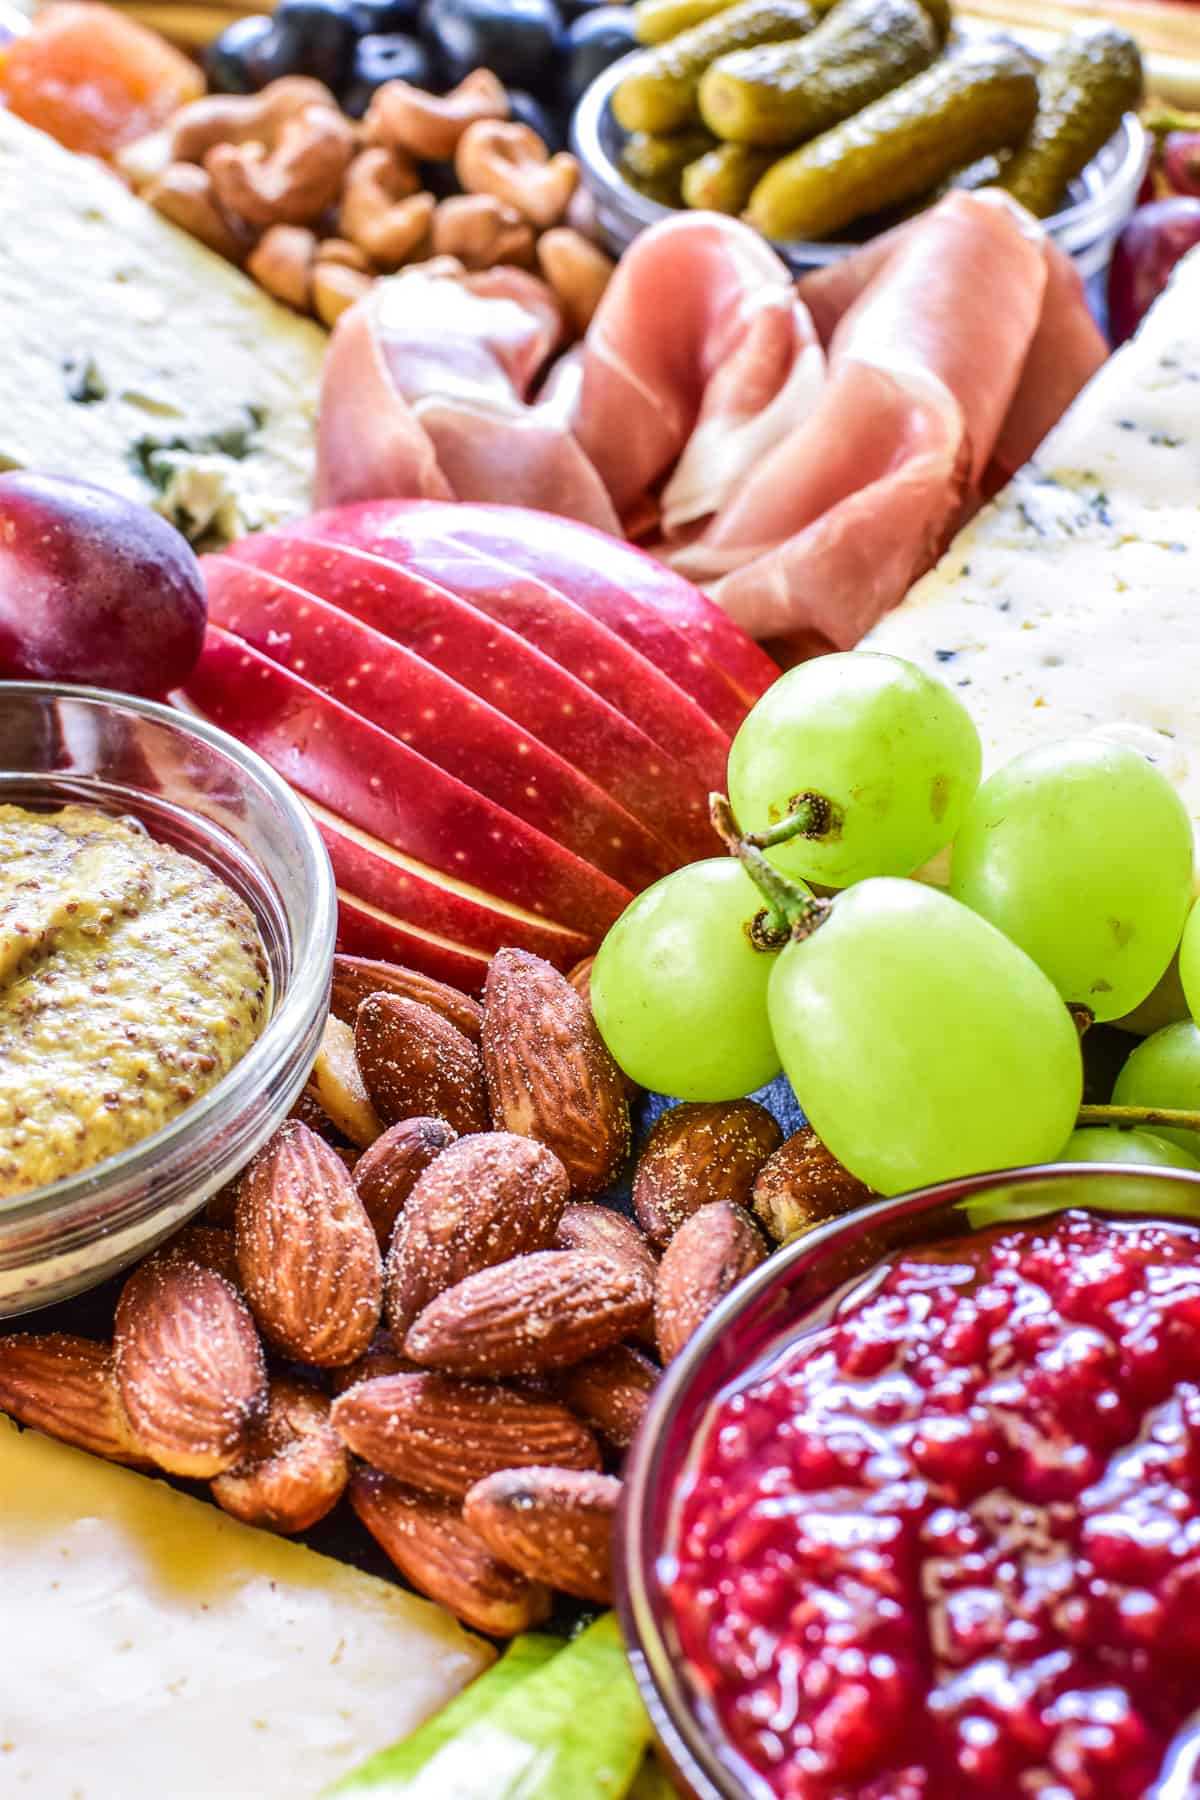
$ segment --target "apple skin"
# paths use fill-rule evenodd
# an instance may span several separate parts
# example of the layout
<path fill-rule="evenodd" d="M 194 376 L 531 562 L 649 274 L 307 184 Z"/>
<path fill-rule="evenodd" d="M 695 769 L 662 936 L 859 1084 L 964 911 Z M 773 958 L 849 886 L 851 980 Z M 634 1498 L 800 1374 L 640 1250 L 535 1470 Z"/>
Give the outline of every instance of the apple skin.
<path fill-rule="evenodd" d="M 708 822 L 707 787 L 686 765 L 657 746 L 602 696 L 567 672 L 535 646 L 459 598 L 453 591 L 395 562 L 347 544 L 290 532 L 257 534 L 230 546 L 225 554 L 280 576 L 398 641 L 501 711 L 559 754 L 669 845 L 675 862 L 695 860 L 718 853 L 719 843 Z"/>
<path fill-rule="evenodd" d="M 636 892 L 675 866 L 668 847 L 567 762 L 504 715 L 396 641 L 298 587 L 244 562 L 214 554 L 203 559 L 212 622 L 248 643 L 271 660 L 298 674 L 434 763 Z"/>
<path fill-rule="evenodd" d="M 0 678 L 82 683 L 157 698 L 185 680 L 201 652 L 206 616 L 205 590 L 198 560 L 181 534 L 163 518 L 141 505 L 85 482 L 18 471 L 0 473 Z"/>
<path fill-rule="evenodd" d="M 339 897 L 337 948 L 342 953 L 378 960 L 421 971 L 468 994 L 481 995 L 491 957 L 471 951 L 409 927 L 406 922 L 380 915 L 345 893 Z"/>
<path fill-rule="evenodd" d="M 590 944 L 600 938 L 632 897 L 630 891 L 319 690 L 218 627 L 209 626 L 202 655 L 186 685 L 186 695 L 203 714 L 261 755 L 301 793 L 347 825 L 421 865 L 421 875 L 438 871 L 469 898 L 521 909 L 533 928 L 560 922 Z"/>

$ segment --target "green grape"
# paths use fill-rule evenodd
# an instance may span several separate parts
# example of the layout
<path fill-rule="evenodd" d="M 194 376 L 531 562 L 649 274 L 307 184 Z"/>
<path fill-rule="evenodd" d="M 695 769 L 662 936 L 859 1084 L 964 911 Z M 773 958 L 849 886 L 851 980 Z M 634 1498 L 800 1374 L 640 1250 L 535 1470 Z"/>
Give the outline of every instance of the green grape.
<path fill-rule="evenodd" d="M 909 875 L 952 840 L 977 784 L 982 763 L 978 736 L 968 712 L 946 686 L 913 665 L 889 655 L 857 651 L 820 657 L 789 670 L 756 704 L 734 738 L 728 765 L 729 797 L 742 831 L 759 834 L 785 818 L 794 797 L 811 790 L 831 800 L 837 812 L 836 830 L 823 841 L 798 837 L 767 851 L 771 861 L 788 873 L 832 887 L 843 887 L 871 875 Z"/>
<path fill-rule="evenodd" d="M 945 894 L 912 881 L 867 880 L 837 897 L 827 918 L 806 939 L 790 943 L 779 955 L 769 983 L 769 1014 L 784 1069 L 812 1126 L 834 1156 L 869 1186 L 888 1196 L 968 1173 L 1047 1161 L 1056 1155 L 1072 1129 L 1082 1093 L 1082 1064 L 1077 1031 L 1057 993 L 1035 964 L 993 927 Z"/>
<path fill-rule="evenodd" d="M 767 1017 L 767 986 L 776 956 L 753 948 L 747 929 L 767 903 L 736 860 L 719 857 L 674 871 L 638 896 L 610 929 L 596 956 L 591 977 L 591 1001 L 598 1028 L 620 1068 L 642 1086 L 694 1102 L 738 1098 L 764 1085 L 778 1075 L 780 1064 Z"/>
<path fill-rule="evenodd" d="M 1036 748 L 1016 758 L 983 783 L 969 806 L 954 845 L 951 893 L 991 922 L 1038 963 L 1066 1001 L 1088 1006 L 1099 1022 L 1124 1016 L 1146 998 L 1164 973 L 1177 946 L 1192 895 L 1193 834 L 1187 810 L 1171 782 L 1136 749 L 1098 738 L 1078 737 Z"/>
<path fill-rule="evenodd" d="M 1133 1051 L 1118 1075 L 1112 1094 L 1113 1105 L 1200 1111 L 1200 1028 L 1190 1020 L 1167 1025 L 1147 1038 Z M 1154 1125 L 1154 1132 L 1189 1152 L 1200 1154 L 1200 1132 Z"/>
<path fill-rule="evenodd" d="M 1192 907 L 1188 915 L 1179 947 L 1179 975 L 1188 1007 L 1194 1018 L 1200 1013 L 1200 902 Z"/>
<path fill-rule="evenodd" d="M 1055 1160 L 1065 1162 L 1127 1163 L 1161 1167 L 1172 1167 L 1200 1171 L 1200 1157 L 1190 1154 L 1175 1143 L 1148 1129 L 1123 1130 L 1105 1126 L 1079 1128 L 1071 1136 Z M 1200 1134 L 1196 1143 L 1200 1147 Z"/>

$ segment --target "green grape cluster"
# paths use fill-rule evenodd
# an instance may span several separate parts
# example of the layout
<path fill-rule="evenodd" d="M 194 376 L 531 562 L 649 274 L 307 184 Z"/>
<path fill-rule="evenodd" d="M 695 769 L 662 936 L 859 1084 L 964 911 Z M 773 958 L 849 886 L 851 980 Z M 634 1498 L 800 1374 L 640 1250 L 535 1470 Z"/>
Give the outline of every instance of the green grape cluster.
<path fill-rule="evenodd" d="M 852 651 L 815 660 L 784 674 L 749 714 L 730 749 L 728 796 L 713 812 L 735 855 L 682 869 L 636 898 L 596 954 L 591 990 L 598 1025 L 617 1061 L 640 1084 L 694 1100 L 732 1099 L 765 1084 L 782 1066 L 813 1129 L 843 1165 L 878 1193 L 893 1194 L 972 1173 L 1055 1160 L 1134 1162 L 1200 1170 L 1200 1133 L 1171 1128 L 1075 1130 L 1083 1086 L 1078 1021 L 1118 1019 L 1147 999 L 1179 948 L 1181 981 L 1192 1010 L 1200 1009 L 1200 913 L 1191 912 L 1193 844 L 1189 815 L 1167 777 L 1132 748 L 1100 739 L 1076 738 L 1028 752 L 980 783 L 981 747 L 969 714 L 953 692 L 924 672 L 894 657 Z M 1200 1027 L 1188 1021 L 1158 1033 L 1134 1052 L 1118 1080 L 1114 1104 L 1200 1110 Z M 914 877 L 931 859 L 953 846 L 949 893 Z M 806 882 L 834 893 L 815 899 Z"/>

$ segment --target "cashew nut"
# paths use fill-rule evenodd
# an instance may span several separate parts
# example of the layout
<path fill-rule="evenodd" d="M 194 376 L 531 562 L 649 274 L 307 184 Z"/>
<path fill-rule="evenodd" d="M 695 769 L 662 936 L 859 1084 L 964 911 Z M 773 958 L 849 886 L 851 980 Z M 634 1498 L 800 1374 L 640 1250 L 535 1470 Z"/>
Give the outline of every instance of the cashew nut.
<path fill-rule="evenodd" d="M 331 328 L 342 313 L 368 292 L 372 285 L 372 277 L 335 262 L 318 262 L 313 269 L 311 293 L 312 306 L 322 323 Z"/>
<path fill-rule="evenodd" d="M 485 270 L 503 262 L 531 266 L 534 247 L 534 232 L 517 211 L 489 194 L 452 196 L 440 203 L 433 217 L 432 244 L 434 254 L 455 257 L 469 270 Z"/>
<path fill-rule="evenodd" d="M 411 257 L 428 233 L 436 202 L 431 194 L 421 191 L 414 164 L 406 155 L 378 147 L 362 151 L 350 165 L 343 190 L 338 225 L 343 236 L 364 250 L 379 267 L 393 270 Z"/>
<path fill-rule="evenodd" d="M 284 122 L 307 105 L 320 104 L 333 108 L 337 104 L 330 90 L 317 80 L 303 76 L 285 76 L 273 82 L 256 94 L 242 95 L 211 94 L 189 103 L 174 114 L 169 130 L 172 160 L 201 163 L 207 151 L 219 142 L 238 144 L 254 140 L 272 147 Z"/>
<path fill-rule="evenodd" d="M 508 119 L 509 106 L 505 87 L 489 69 L 476 69 L 445 96 L 435 96 L 400 80 L 385 83 L 374 95 L 363 123 L 366 141 L 404 151 L 422 161 L 445 161 L 451 159 L 466 128 L 475 121 Z"/>
<path fill-rule="evenodd" d="M 336 201 L 356 144 L 353 127 L 339 112 L 323 104 L 310 104 L 286 120 L 280 129 L 275 147 L 270 151 L 261 143 L 252 141 L 239 145 L 220 143 L 207 150 L 203 166 L 210 173 L 218 200 L 227 210 L 257 225 L 310 223 Z"/>
<path fill-rule="evenodd" d="M 276 225 L 269 228 L 247 260 L 247 272 L 271 295 L 300 311 L 307 312 L 309 307 L 311 276 L 317 249 L 317 239 L 312 231 L 302 226 Z"/>
<path fill-rule="evenodd" d="M 214 183 L 205 169 L 191 163 L 173 163 L 143 190 L 143 198 L 166 218 L 222 256 L 235 263 L 241 263 L 251 240 L 250 234 L 240 228 L 240 221 L 227 217 L 214 190 Z"/>
<path fill-rule="evenodd" d="M 473 124 L 464 132 L 455 154 L 455 168 L 460 183 L 467 192 L 491 194 L 513 207 L 537 227 L 546 228 L 561 220 L 579 180 L 579 167 L 574 157 L 564 152 L 551 157 L 543 140 L 529 127 L 520 123 L 486 120 Z"/>
<path fill-rule="evenodd" d="M 581 336 L 586 332 L 615 268 L 614 261 L 578 231 L 565 227 L 548 230 L 537 241 L 537 257 L 542 273 L 557 297 L 577 336 Z"/>
<path fill-rule="evenodd" d="M 342 238 L 331 237 L 320 241 L 317 247 L 317 261 L 335 263 L 365 273 L 373 273 L 371 259 L 359 246 Z"/>

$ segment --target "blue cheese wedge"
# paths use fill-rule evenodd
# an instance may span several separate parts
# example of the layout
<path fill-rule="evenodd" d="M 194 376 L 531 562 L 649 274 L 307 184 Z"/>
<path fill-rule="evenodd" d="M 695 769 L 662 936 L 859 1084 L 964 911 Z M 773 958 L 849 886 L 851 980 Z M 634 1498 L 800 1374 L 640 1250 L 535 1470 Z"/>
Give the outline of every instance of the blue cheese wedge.
<path fill-rule="evenodd" d="M 281 307 L 237 270 L 160 217 L 94 161 L 73 154 L 0 108 L 0 322 L 7 379 L 0 390 L 0 465 L 83 478 L 156 507 L 195 540 L 209 546 L 301 514 L 310 509 L 319 377 L 327 337 L 318 327 Z"/>
<path fill-rule="evenodd" d="M 1024 470 L 957 538 L 939 564 L 867 638 L 862 646 L 909 658 L 957 689 L 974 716 L 983 741 L 986 771 L 1039 743 L 1085 732 L 1120 738 L 1142 749 L 1173 779 L 1200 827 L 1200 705 L 1197 700 L 1196 646 L 1200 623 L 1200 251 L 1186 257 L 1136 337 L 1100 371 Z"/>
<path fill-rule="evenodd" d="M 0 1415 L 0 1794 L 10 1800 L 309 1800 L 372 1753 L 410 1733 L 488 1665 L 494 1653 L 433 1604 L 306 1548 L 238 1523 L 203 1501 L 15 1426 Z"/>

